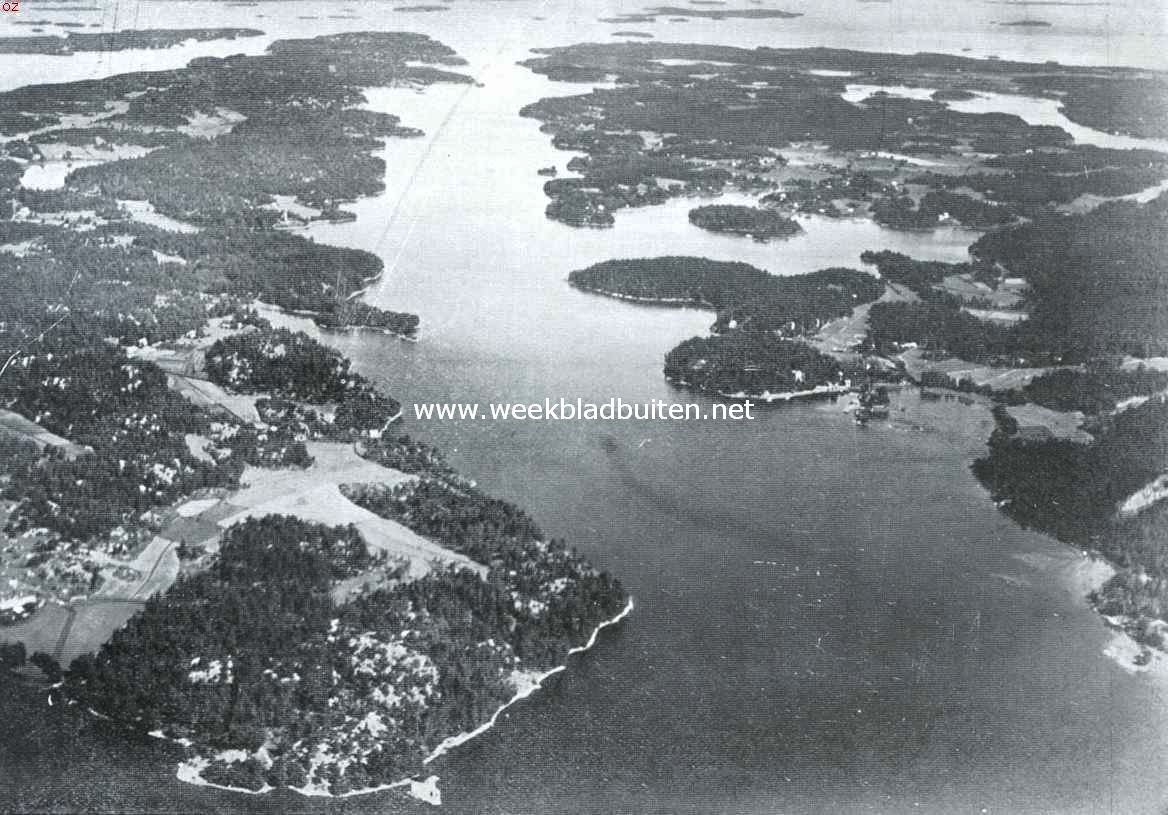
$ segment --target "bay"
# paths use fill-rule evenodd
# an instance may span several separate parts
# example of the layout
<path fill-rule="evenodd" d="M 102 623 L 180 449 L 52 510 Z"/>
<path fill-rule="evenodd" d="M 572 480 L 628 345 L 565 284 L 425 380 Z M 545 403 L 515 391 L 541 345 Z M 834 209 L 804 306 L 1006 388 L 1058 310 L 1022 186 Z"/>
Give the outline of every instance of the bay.
<path fill-rule="evenodd" d="M 528 508 L 549 534 L 565 537 L 597 564 L 619 575 L 636 599 L 637 610 L 488 732 L 435 763 L 447 812 L 1010 813 L 1158 812 L 1168 797 L 1161 759 L 1168 742 L 1164 685 L 1152 677 L 1128 675 L 1102 654 L 1112 636 L 1084 603 L 1079 555 L 1047 538 L 1019 529 L 999 514 L 967 469 L 993 427 L 985 408 L 957 401 L 923 402 L 908 390 L 896 397 L 891 421 L 860 430 L 832 403 L 783 406 L 741 423 L 408 421 L 405 429 L 441 446 L 483 489 Z M 1059 24 L 1043 34 L 996 26 L 1011 9 L 987 4 L 789 2 L 799 19 L 608 26 L 596 18 L 642 9 L 640 3 L 459 2 L 447 13 L 395 15 L 388 4 L 265 3 L 246 8 L 200 3 L 138 3 L 135 28 L 254 24 L 266 37 L 152 53 L 109 55 L 102 65 L 55 58 L 54 79 L 181 64 L 194 55 L 260 50 L 270 39 L 369 28 L 424 31 L 459 50 L 482 87 L 370 90 L 369 103 L 427 131 L 423 139 L 387 143 L 386 193 L 351 205 L 356 223 L 311 226 L 314 239 L 368 249 L 384 258 L 387 273 L 368 295 L 371 303 L 421 314 L 423 329 L 417 344 L 372 334 L 325 335 L 411 410 L 413 403 L 624 399 L 704 402 L 662 381 L 661 358 L 674 343 L 707 329 L 711 313 L 637 306 L 575 291 L 566 285 L 567 272 L 607 258 L 683 253 L 750 262 L 781 275 L 858 262 L 863 249 L 893 248 L 922 258 L 961 260 L 973 233 L 899 234 L 862 221 L 804 219 L 805 235 L 765 245 L 700 231 L 686 222 L 689 200 L 619 214 L 612 230 L 577 230 L 546 220 L 538 168 L 570 159 L 517 112 L 528 101 L 591 87 L 549 82 L 515 65 L 533 47 L 606 39 L 614 28 L 633 27 L 666 39 L 741 45 L 825 45 L 899 51 L 926 50 L 1067 62 L 1156 64 L 1166 36 L 1155 9 L 1138 6 L 1042 7 Z M 67 799 L 107 809 L 243 812 L 420 810 L 389 793 L 330 803 L 282 793 L 256 798 L 187 787 L 168 768 L 99 752 L 84 766 L 20 775 L 20 783 L 68 790 Z"/>

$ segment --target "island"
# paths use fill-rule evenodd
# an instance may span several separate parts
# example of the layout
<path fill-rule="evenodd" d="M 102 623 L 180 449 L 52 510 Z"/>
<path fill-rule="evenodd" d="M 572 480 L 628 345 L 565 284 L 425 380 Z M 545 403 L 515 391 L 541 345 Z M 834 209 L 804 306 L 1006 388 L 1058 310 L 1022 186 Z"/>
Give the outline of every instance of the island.
<path fill-rule="evenodd" d="M 761 242 L 777 238 L 790 238 L 802 232 L 802 227 L 795 220 L 784 217 L 773 210 L 736 205 L 706 205 L 690 210 L 688 217 L 690 222 L 700 228 L 715 232 L 747 236 Z"/>
<path fill-rule="evenodd" d="M 804 340 L 832 320 L 850 315 L 855 308 L 873 303 L 884 294 L 885 284 L 870 273 L 849 269 L 827 269 L 806 275 L 776 276 L 750 265 L 691 257 L 664 257 L 603 262 L 569 274 L 570 284 L 583 290 L 629 300 L 673 306 L 693 306 L 717 310 L 712 337 L 689 339 L 667 354 L 664 374 L 673 383 L 721 395 L 770 401 L 845 393 L 850 389 L 850 379 L 863 370 L 850 361 L 842 365 Z"/>
<path fill-rule="evenodd" d="M 725 335 L 690 338 L 671 350 L 665 357 L 664 374 L 670 382 L 726 397 L 770 402 L 810 396 L 832 396 L 848 392 L 850 385 L 837 361 L 805 343 L 786 339 L 770 333 L 733 332 Z"/>
<path fill-rule="evenodd" d="M 1012 114 L 963 112 L 959 103 L 979 93 L 1012 93 L 1057 100 L 1070 121 L 1087 126 L 1137 135 L 1168 135 L 1168 109 L 1145 105 L 1138 93 L 1166 99 L 1164 75 L 1130 68 L 1086 68 L 929 54 L 899 55 L 828 49 L 753 49 L 678 43 L 580 44 L 540 50 L 523 65 L 556 81 L 598 81 L 620 77 L 615 86 L 544 99 L 523 108 L 521 114 L 538 120 L 556 148 L 577 153 L 567 165 L 578 176 L 553 179 L 544 184 L 548 217 L 572 226 L 609 227 L 623 208 L 655 205 L 679 196 L 712 196 L 733 189 L 784 215 L 871 218 L 892 229 L 917 230 L 959 226 L 988 231 L 1051 212 L 1074 210 L 1089 196 L 1115 198 L 1143 192 L 1168 178 L 1168 153 L 1078 145 L 1062 128 L 1032 124 Z M 900 88 L 927 90 L 927 99 Z M 1104 122 L 1105 105 L 1116 114 Z"/>
<path fill-rule="evenodd" d="M 647 9 L 649 13 L 661 16 L 682 16 L 715 20 L 736 19 L 791 19 L 803 16 L 802 13 L 790 12 L 779 9 L 737 9 L 720 7 L 700 9 L 671 6 L 658 6 Z"/>
<path fill-rule="evenodd" d="M 977 94 L 971 91 L 953 88 L 941 89 L 933 92 L 930 96 L 934 101 L 944 102 L 953 101 L 968 101 L 977 98 Z"/>
<path fill-rule="evenodd" d="M 129 29 L 113 32 L 89 33 L 67 32 L 65 37 L 49 36 L 0 38 L 0 54 L 42 54 L 66 56 L 77 52 L 116 51 L 135 49 L 160 49 L 169 48 L 187 41 L 233 40 L 238 38 L 262 36 L 264 32 L 255 29 L 235 28 L 198 28 L 194 29 L 149 29 L 139 30 Z M 63 27 L 81 27 L 80 23 L 56 23 Z"/>

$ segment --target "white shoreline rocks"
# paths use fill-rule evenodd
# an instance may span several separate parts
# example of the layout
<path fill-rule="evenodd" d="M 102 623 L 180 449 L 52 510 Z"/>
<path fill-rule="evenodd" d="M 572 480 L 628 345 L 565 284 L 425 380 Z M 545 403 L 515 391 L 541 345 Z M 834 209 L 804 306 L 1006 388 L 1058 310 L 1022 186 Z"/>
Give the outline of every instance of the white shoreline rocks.
<path fill-rule="evenodd" d="M 474 730 L 456 734 L 445 739 L 423 760 L 423 765 L 427 765 L 490 729 L 507 709 L 538 691 L 546 679 L 565 670 L 568 665 L 560 665 L 544 671 L 513 669 L 510 678 L 515 691 L 514 696 L 495 710 L 490 718 Z M 329 792 L 326 784 L 312 780 L 311 772 L 309 781 L 300 787 L 288 787 L 293 791 L 309 797 L 344 798 L 366 795 L 393 789 L 401 789 L 415 799 L 434 806 L 441 806 L 440 775 L 431 775 L 421 780 L 412 777 L 385 784 L 338 793 Z M 228 791 L 256 795 L 268 793 L 277 788 L 266 783 L 257 790 L 219 784 L 206 780 L 203 774 L 213 762 L 235 763 L 253 759 L 271 761 L 262 747 L 255 753 L 234 749 L 220 751 L 212 756 L 194 755 L 179 763 L 176 769 L 176 778 L 186 783 Z M 569 656 L 586 652 L 595 646 L 603 629 L 619 623 L 635 609 L 634 599 L 630 597 L 621 612 L 596 626 L 587 642 L 568 651 Z M 159 729 L 148 734 L 188 748 L 192 747 L 190 740 L 171 738 Z"/>

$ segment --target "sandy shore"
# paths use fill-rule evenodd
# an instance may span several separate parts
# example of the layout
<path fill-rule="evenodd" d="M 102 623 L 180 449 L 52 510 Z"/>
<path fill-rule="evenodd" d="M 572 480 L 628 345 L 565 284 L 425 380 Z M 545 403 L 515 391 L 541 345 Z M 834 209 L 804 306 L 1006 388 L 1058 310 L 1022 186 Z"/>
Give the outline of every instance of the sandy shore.
<path fill-rule="evenodd" d="M 1034 568 L 1055 573 L 1074 596 L 1089 604 L 1088 597 L 1103 586 L 1117 571 L 1114 565 L 1099 555 L 1086 552 L 1073 552 L 1065 558 L 1031 554 L 1018 556 L 1019 560 Z M 1168 653 L 1142 645 L 1126 632 L 1126 628 L 1131 621 L 1127 617 L 1100 615 L 1110 630 L 1102 653 L 1127 673 L 1153 676 L 1168 682 Z"/>
<path fill-rule="evenodd" d="M 687 298 L 674 298 L 639 296 L 620 293 L 594 287 L 585 286 L 574 283 L 569 284 L 580 291 L 621 300 L 649 305 L 657 305 L 675 307 L 689 307 L 706 310 L 711 310 L 717 308 L 712 304 L 706 301 Z"/>
<path fill-rule="evenodd" d="M 851 392 L 853 388 L 849 385 L 822 385 L 809 389 L 798 391 L 774 392 L 766 391 L 756 394 L 749 394 L 742 391 L 732 393 L 718 392 L 719 396 L 740 400 L 745 399 L 760 401 L 767 403 L 778 401 L 788 401 L 826 396 L 837 396 Z"/>
<path fill-rule="evenodd" d="M 672 384 L 693 389 L 701 393 L 710 394 L 730 399 L 759 401 L 769 404 L 776 401 L 787 401 L 838 396 L 853 392 L 852 384 L 833 384 L 819 385 L 812 388 L 798 391 L 773 392 L 769 391 L 753 394 L 742 391 L 734 392 L 714 391 L 694 385 L 688 381 L 666 376 L 666 381 Z"/>

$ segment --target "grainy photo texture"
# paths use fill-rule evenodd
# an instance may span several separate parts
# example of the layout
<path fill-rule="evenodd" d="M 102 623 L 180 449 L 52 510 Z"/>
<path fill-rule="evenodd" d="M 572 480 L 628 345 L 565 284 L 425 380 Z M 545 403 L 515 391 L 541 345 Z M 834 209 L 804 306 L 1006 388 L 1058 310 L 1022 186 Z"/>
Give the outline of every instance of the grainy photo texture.
<path fill-rule="evenodd" d="M 603 815 L 990 815 L 1166 815 L 1168 808 L 1168 16 L 1161 2 L 1048 0 L 438 0 L 10 0 L 0 21 L 0 813 Z"/>

